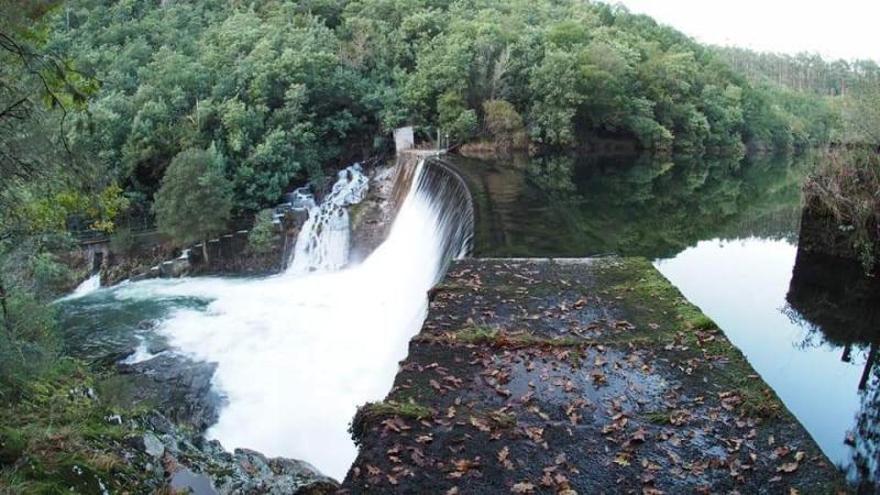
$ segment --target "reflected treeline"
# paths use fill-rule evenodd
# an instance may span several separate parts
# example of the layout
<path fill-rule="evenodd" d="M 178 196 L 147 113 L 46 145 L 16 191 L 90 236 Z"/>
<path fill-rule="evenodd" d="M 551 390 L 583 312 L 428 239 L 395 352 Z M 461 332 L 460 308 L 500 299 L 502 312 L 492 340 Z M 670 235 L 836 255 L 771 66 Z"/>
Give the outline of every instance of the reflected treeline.
<path fill-rule="evenodd" d="M 801 320 L 809 330 L 805 345 L 826 344 L 840 348 L 842 361 L 864 360 L 864 367 L 859 385 L 861 402 L 854 429 L 846 440 L 853 450 L 854 470 L 853 475 L 864 481 L 863 491 L 870 494 L 880 490 L 876 480 L 880 480 L 880 370 L 877 365 L 877 354 L 880 343 L 880 279 L 865 276 L 862 266 L 858 262 L 810 252 L 799 248 L 787 299 L 789 316 Z"/>
<path fill-rule="evenodd" d="M 466 176 L 474 193 L 478 211 L 476 253 L 481 256 L 585 256 L 610 253 L 658 258 L 669 257 L 702 239 L 758 236 L 795 239 L 800 215 L 800 189 L 808 167 L 802 162 L 783 157 L 741 160 L 677 158 L 660 160 L 649 156 L 551 156 L 533 159 L 518 157 L 502 160 L 480 160 L 458 157 L 449 158 Z"/>

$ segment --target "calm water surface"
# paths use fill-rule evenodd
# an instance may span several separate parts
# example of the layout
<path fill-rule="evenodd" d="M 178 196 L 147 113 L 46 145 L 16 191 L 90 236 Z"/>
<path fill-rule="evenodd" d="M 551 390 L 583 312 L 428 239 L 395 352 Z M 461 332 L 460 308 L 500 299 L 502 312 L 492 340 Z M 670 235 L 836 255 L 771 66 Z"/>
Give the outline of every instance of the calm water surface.
<path fill-rule="evenodd" d="M 655 261 L 655 266 L 721 327 L 808 430 L 830 459 L 846 470 L 852 479 L 877 479 L 880 374 L 867 365 L 870 349 L 877 344 L 880 327 L 880 291 L 877 281 L 863 278 L 857 267 L 797 252 L 802 185 L 809 168 L 805 161 L 788 158 L 731 160 L 653 159 L 644 156 L 597 157 L 491 160 L 450 158 L 474 189 L 478 211 L 476 256 L 542 256 L 575 257 L 608 254 L 643 256 Z"/>

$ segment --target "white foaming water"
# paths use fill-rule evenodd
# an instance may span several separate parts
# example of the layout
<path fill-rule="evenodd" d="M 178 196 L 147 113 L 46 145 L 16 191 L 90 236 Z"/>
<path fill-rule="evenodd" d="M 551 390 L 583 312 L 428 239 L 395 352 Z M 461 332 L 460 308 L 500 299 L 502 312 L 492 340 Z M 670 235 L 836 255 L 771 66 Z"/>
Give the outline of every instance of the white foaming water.
<path fill-rule="evenodd" d="M 86 280 L 79 284 L 71 294 L 61 299 L 66 300 L 82 297 L 96 291 L 100 288 L 100 274 L 96 273 Z"/>
<path fill-rule="evenodd" d="M 196 296 L 213 300 L 205 310 L 179 309 L 159 326 L 171 345 L 194 358 L 218 363 L 214 384 L 229 402 L 207 436 L 220 440 L 226 448 L 248 447 L 272 456 L 283 456 L 306 460 L 330 476 L 343 479 L 357 453 L 347 429 L 358 405 L 381 399 L 389 392 L 400 360 L 406 356 L 408 340 L 419 330 L 427 309 L 427 292 L 438 280 L 451 258 L 465 254 L 472 219 L 461 184 L 428 172 L 425 164 L 419 164 L 411 189 L 402 204 L 387 240 L 361 264 L 336 272 L 321 271 L 302 274 L 296 264 L 285 274 L 263 279 L 234 279 L 204 278 L 185 280 L 146 281 L 118 289 L 117 298 L 157 298 L 173 296 Z M 322 261 L 310 260 L 309 266 L 320 266 L 327 250 L 304 250 Z"/>
<path fill-rule="evenodd" d="M 132 354 L 121 362 L 125 364 L 131 365 L 147 361 L 156 357 L 162 353 L 154 353 L 150 352 L 148 344 L 145 338 L 139 336 L 138 338 L 140 342 Z"/>
<path fill-rule="evenodd" d="M 350 231 L 349 215 L 346 208 L 363 200 L 368 190 L 368 181 L 360 166 L 356 164 L 340 171 L 331 191 L 320 205 L 316 205 L 314 198 L 307 193 L 298 190 L 298 201 L 308 210 L 309 216 L 303 226 L 292 253 L 293 258 L 287 272 L 300 275 L 312 271 L 336 270 L 345 266 L 349 259 Z"/>

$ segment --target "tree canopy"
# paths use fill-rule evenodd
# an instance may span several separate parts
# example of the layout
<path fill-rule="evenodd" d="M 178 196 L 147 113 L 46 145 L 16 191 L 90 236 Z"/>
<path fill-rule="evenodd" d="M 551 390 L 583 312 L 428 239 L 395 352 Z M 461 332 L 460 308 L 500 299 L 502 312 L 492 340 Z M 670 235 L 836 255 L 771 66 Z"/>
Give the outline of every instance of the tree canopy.
<path fill-rule="evenodd" d="M 289 185 L 322 175 L 322 170 L 388 147 L 388 131 L 402 123 L 441 129 L 458 143 L 480 138 L 511 139 L 511 132 L 539 147 L 578 147 L 590 136 L 632 139 L 645 149 L 664 152 L 739 154 L 746 145 L 766 149 L 788 149 L 815 146 L 831 140 L 842 109 L 831 103 L 836 76 L 801 84 L 800 68 L 781 80 L 796 86 L 769 85 L 773 61 L 751 53 L 755 63 L 742 62 L 746 53 L 703 46 L 675 30 L 618 6 L 571 0 L 354 0 L 157 2 L 153 0 L 71 0 L 55 17 L 49 45 L 102 83 L 87 112 L 77 112 L 70 119 L 69 142 L 143 202 L 151 199 L 173 157 L 187 148 L 213 145 L 227 159 L 226 176 L 233 183 L 235 211 L 255 212 L 277 200 Z M 840 68 L 849 88 L 877 71 L 863 64 Z M 522 132 L 491 130 L 498 123 L 487 110 L 504 110 L 507 122 L 522 123 Z"/>

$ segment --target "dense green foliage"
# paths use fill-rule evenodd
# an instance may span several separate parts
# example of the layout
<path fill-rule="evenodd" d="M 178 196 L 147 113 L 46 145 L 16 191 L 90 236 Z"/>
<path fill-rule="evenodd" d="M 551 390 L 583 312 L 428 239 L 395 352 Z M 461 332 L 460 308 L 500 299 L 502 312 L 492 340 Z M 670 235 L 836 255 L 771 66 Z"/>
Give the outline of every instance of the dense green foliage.
<path fill-rule="evenodd" d="M 291 183 L 320 176 L 322 169 L 388 145 L 387 131 L 408 122 L 432 130 L 438 127 L 457 143 L 479 138 L 498 139 L 504 148 L 527 139 L 543 147 L 579 147 L 592 136 L 634 139 L 647 150 L 739 154 L 745 144 L 782 150 L 827 142 L 835 114 L 821 97 L 754 86 L 732 70 L 715 50 L 700 45 L 675 30 L 619 7 L 578 1 L 422 0 L 336 0 L 227 2 L 218 0 L 183 2 L 74 0 L 56 17 L 52 49 L 77 59 L 79 66 L 103 84 L 88 113 L 73 115 L 69 141 L 129 189 L 150 200 L 172 158 L 186 148 L 214 146 L 227 160 L 227 177 L 233 182 L 236 211 L 255 211 L 274 202 Z"/>
<path fill-rule="evenodd" d="M 716 48 L 716 50 L 737 72 L 742 74 L 755 83 L 771 83 L 798 91 L 830 96 L 844 96 L 858 86 L 868 83 L 880 84 L 880 65 L 871 60 L 858 60 L 851 62 L 843 60 L 827 61 L 815 54 L 805 54 L 793 55 L 754 52 L 746 49 L 731 47 Z"/>
<path fill-rule="evenodd" d="M 795 56 L 767 53 L 758 53 L 743 49 L 727 47 L 714 49 L 738 72 L 745 75 L 753 85 L 772 98 L 767 102 L 773 104 L 790 129 L 795 144 L 801 146 L 814 146 L 829 142 L 880 144 L 880 65 L 870 60 L 860 60 L 849 62 L 843 60 L 827 61 L 816 55 L 802 54 Z"/>
<path fill-rule="evenodd" d="M 54 327 L 54 312 L 45 302 L 61 291 L 70 289 L 74 279 L 73 273 L 57 253 L 70 249 L 70 240 L 65 231 L 65 223 L 69 215 L 81 214 L 99 228 L 112 228 L 106 215 L 119 205 L 117 188 L 100 195 L 109 182 L 84 180 L 86 168 L 65 146 L 63 135 L 65 115 L 85 108 L 86 99 L 95 88 L 93 82 L 75 71 L 66 60 L 45 52 L 43 48 L 47 33 L 38 22 L 52 6 L 52 2 L 0 4 L 0 403 L 17 400 L 26 384 L 51 368 L 58 347 Z"/>

